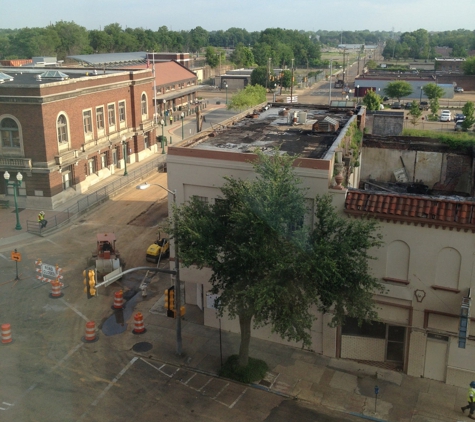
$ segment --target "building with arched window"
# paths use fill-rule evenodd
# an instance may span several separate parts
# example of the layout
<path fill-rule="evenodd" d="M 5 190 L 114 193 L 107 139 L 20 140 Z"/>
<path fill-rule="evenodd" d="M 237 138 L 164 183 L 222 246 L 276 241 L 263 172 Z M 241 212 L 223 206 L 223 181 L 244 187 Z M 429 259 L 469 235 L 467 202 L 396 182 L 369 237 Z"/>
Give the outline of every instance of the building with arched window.
<path fill-rule="evenodd" d="M 11 68 L 3 70 L 11 75 L 11 79 L 0 84 L 0 126 L 1 134 L 0 157 L 0 172 L 8 171 L 14 175 L 16 170 L 24 174 L 22 190 L 24 206 L 50 209 L 74 195 L 85 191 L 91 186 L 124 166 L 124 151 L 127 147 L 128 162 L 139 161 L 157 150 L 155 128 L 152 120 L 154 104 L 146 97 L 152 95 L 153 77 L 151 69 L 133 70 L 108 70 L 100 75 L 82 69 L 72 68 L 61 68 L 61 73 L 57 70 Z M 0 183 L 0 193 L 8 195 L 5 184 Z M 150 139 L 152 145 L 144 146 L 144 139 Z"/>

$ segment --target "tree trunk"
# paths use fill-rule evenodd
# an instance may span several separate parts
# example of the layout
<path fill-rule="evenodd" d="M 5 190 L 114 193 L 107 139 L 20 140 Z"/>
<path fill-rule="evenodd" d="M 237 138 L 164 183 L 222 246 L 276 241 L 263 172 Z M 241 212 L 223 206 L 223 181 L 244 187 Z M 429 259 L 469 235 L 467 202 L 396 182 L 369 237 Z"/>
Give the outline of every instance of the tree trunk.
<path fill-rule="evenodd" d="M 250 342 L 251 336 L 251 326 L 252 316 L 246 315 L 239 315 L 239 320 L 241 335 L 241 340 L 239 352 L 239 366 L 244 367 L 248 365 L 249 351 Z"/>

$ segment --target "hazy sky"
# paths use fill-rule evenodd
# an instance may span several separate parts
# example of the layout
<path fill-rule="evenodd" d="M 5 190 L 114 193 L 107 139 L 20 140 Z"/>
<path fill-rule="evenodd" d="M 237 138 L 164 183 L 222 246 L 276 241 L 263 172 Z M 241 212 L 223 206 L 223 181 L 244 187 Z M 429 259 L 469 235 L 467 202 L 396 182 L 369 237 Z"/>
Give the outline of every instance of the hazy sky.
<path fill-rule="evenodd" d="M 166 26 L 172 30 L 188 30 L 200 26 L 209 31 L 234 27 L 243 28 L 249 31 L 256 31 L 275 27 L 303 30 L 363 30 L 412 31 L 422 28 L 432 31 L 439 31 L 461 29 L 474 29 L 475 0 L 457 0 L 453 2 L 442 0 L 267 0 L 260 1 L 252 0 L 227 1 L 217 0 L 38 0 L 5 0 L 8 7 L 2 9 L 0 16 L 0 28 L 44 27 L 61 20 L 76 23 L 89 29 L 100 29 L 111 23 L 118 23 L 125 29 L 125 27 L 150 29 L 155 31 L 161 26 Z"/>

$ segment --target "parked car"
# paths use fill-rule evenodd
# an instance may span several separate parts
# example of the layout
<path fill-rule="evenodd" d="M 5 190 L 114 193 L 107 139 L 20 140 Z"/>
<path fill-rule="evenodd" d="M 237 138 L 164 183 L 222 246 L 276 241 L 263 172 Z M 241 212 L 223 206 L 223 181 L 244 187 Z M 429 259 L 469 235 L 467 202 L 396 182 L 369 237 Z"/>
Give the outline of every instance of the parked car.
<path fill-rule="evenodd" d="M 401 103 L 397 102 L 395 102 L 391 105 L 391 109 L 400 109 L 402 108 Z"/>
<path fill-rule="evenodd" d="M 458 120 L 460 121 L 456 121 L 454 129 L 456 131 L 462 131 L 463 129 L 462 125 L 463 121 L 464 120 Z"/>
<path fill-rule="evenodd" d="M 458 86 L 457 85 L 454 89 L 454 91 L 459 93 L 460 92 L 464 92 L 463 88 Z"/>
<path fill-rule="evenodd" d="M 385 102 L 389 101 L 389 97 L 388 96 L 384 96 L 383 98 L 383 102 Z"/>
<path fill-rule="evenodd" d="M 450 110 L 442 110 L 440 117 L 440 121 L 443 122 L 449 122 L 453 120 L 453 118 L 452 114 Z"/>
<path fill-rule="evenodd" d="M 412 102 L 406 102 L 404 106 L 405 109 L 410 110 L 412 107 Z"/>
<path fill-rule="evenodd" d="M 465 120 L 465 118 L 466 116 L 460 113 L 456 113 L 458 114 L 455 114 L 454 121 L 456 122 Z"/>
<path fill-rule="evenodd" d="M 428 110 L 429 108 L 429 103 L 426 101 L 421 101 L 419 104 L 420 111 L 421 110 Z"/>

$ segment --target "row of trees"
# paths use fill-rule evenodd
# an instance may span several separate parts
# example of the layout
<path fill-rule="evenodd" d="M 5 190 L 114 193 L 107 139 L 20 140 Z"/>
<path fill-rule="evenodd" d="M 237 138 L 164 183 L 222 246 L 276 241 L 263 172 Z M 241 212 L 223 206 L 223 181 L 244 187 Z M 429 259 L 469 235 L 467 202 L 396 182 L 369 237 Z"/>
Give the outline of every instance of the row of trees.
<path fill-rule="evenodd" d="M 399 36 L 394 36 L 386 40 L 385 48 L 382 53 L 385 59 L 406 59 L 408 58 L 429 60 L 437 56 L 435 47 L 448 47 L 452 49 L 451 56 L 456 57 L 467 57 L 470 51 L 475 49 L 475 31 L 461 29 L 454 31 L 449 31 L 430 33 L 424 29 L 418 29 L 418 30 L 404 33 Z"/>
<path fill-rule="evenodd" d="M 444 91 L 441 87 L 434 83 L 429 83 L 422 88 L 425 95 L 429 100 L 429 108 L 431 112 L 428 118 L 431 120 L 438 120 L 438 112 L 440 107 L 439 103 L 439 99 L 443 97 Z M 389 83 L 383 90 L 384 94 L 391 98 L 397 98 L 399 102 L 401 99 L 414 93 L 412 87 L 407 81 L 395 81 Z M 368 90 L 362 101 L 368 109 L 374 111 L 379 109 L 382 102 L 380 97 L 374 90 Z M 472 127 L 475 123 L 474 110 L 474 104 L 468 101 L 464 106 L 462 112 L 466 117 L 462 125 L 462 129 L 466 131 Z M 411 116 L 411 122 L 415 125 L 422 114 L 419 103 L 414 100 L 409 113 Z"/>

